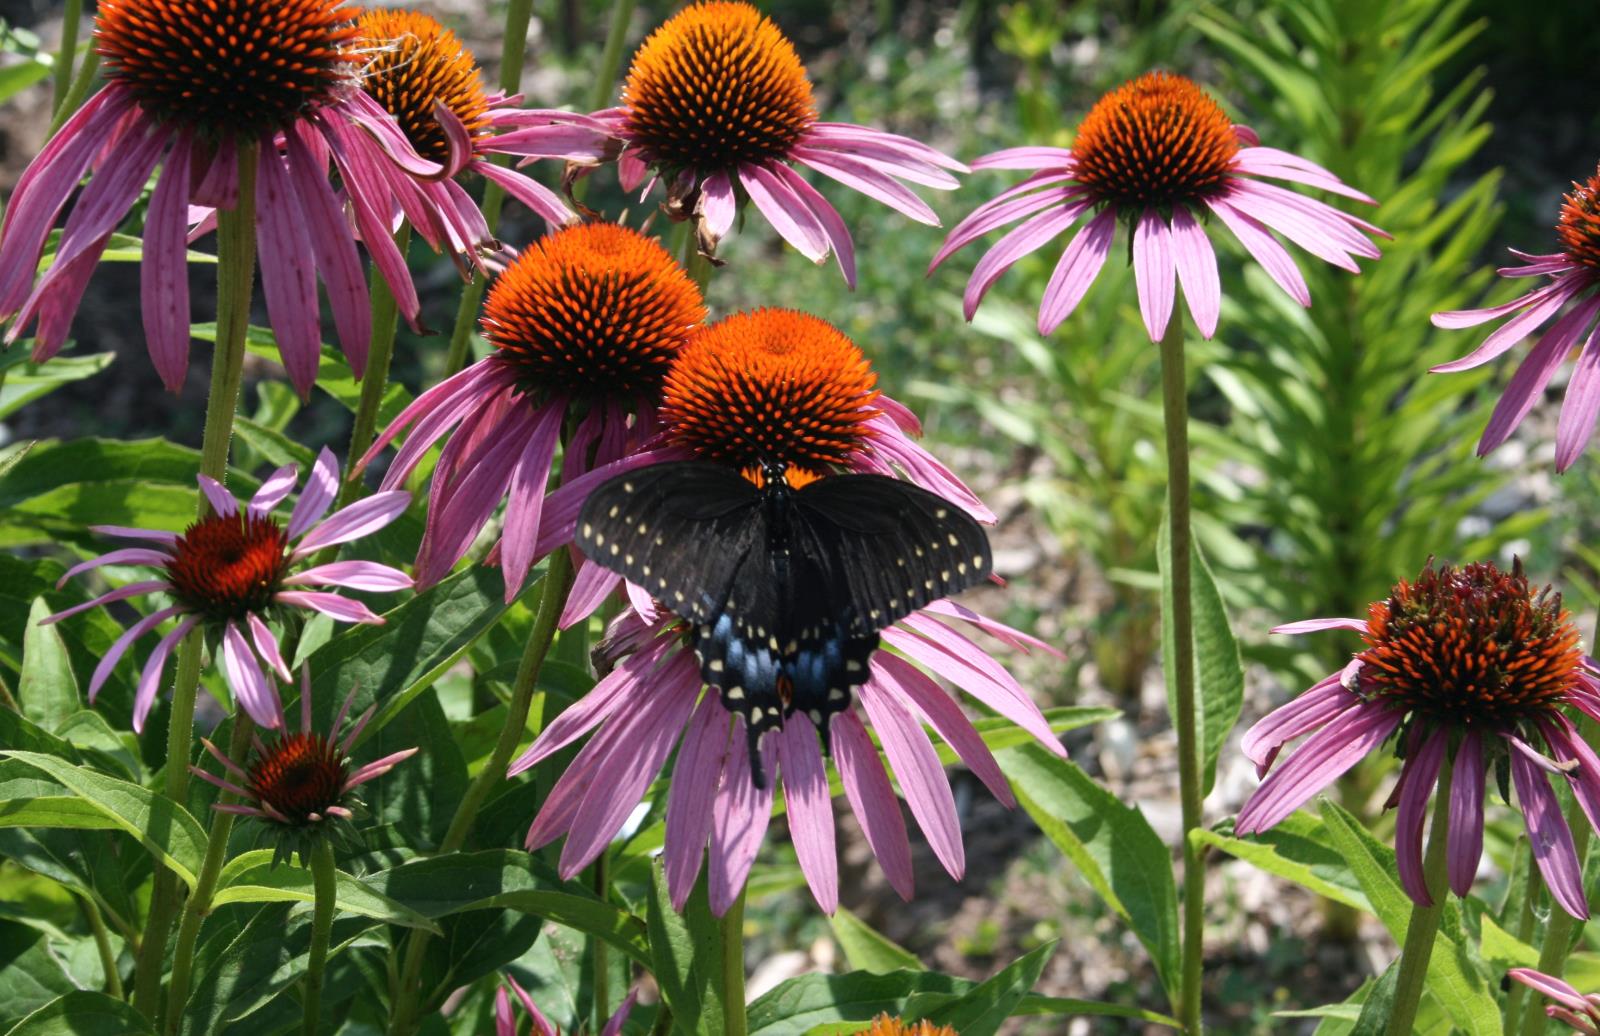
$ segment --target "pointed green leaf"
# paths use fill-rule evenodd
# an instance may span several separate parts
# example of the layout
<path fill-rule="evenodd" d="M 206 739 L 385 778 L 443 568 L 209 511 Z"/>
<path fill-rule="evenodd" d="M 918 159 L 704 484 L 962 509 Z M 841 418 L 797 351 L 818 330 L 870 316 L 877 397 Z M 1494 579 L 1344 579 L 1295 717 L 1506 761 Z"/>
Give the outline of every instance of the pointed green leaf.
<path fill-rule="evenodd" d="M 63 719 L 79 710 L 78 689 L 65 644 L 55 625 L 39 625 L 53 610 L 42 596 L 32 603 L 23 637 L 23 662 L 17 693 L 24 714 L 46 730 L 56 731 Z"/>
<path fill-rule="evenodd" d="M 937 1024 L 948 1026 L 963 1036 L 992 1036 L 1036 983 L 1044 967 L 1054 953 L 1057 944 L 1053 941 L 1028 953 L 966 993 L 959 999 L 924 1016 Z"/>
<path fill-rule="evenodd" d="M 149 1036 L 153 1031 L 143 1017 L 128 1004 L 102 993 L 81 990 L 68 993 L 31 1013 L 8 1032 L 7 1036 Z"/>
<path fill-rule="evenodd" d="M 0 802 L 0 827 L 47 828 L 61 828 L 94 830 L 119 829 L 121 825 L 85 800 L 72 796 L 50 796 L 46 797 L 9 799 Z"/>
<path fill-rule="evenodd" d="M 847 909 L 840 906 L 829 920 L 836 939 L 853 969 L 878 973 L 884 973 L 897 970 L 919 970 L 924 967 L 918 958 L 866 923 Z"/>
<path fill-rule="evenodd" d="M 1363 911 L 1371 911 L 1371 906 L 1346 861 L 1334 846 L 1321 819 L 1301 810 L 1268 831 L 1247 840 L 1208 830 L 1197 831 L 1194 837 L 1266 872 L 1295 882 L 1317 894 Z"/>
<path fill-rule="evenodd" d="M 881 975 L 864 972 L 837 974 L 807 974 L 785 981 L 751 1003 L 747 1012 L 749 1036 L 804 1036 L 842 1022 L 867 1022 L 882 1012 L 894 1016 L 921 1015 L 953 1001 L 977 984 L 933 971 L 900 971 Z M 849 1031 L 848 1025 L 830 1031 Z"/>
<path fill-rule="evenodd" d="M 721 933 L 707 906 L 706 877 L 702 874 L 682 914 L 673 911 L 660 860 L 652 861 L 652 880 L 648 891 L 647 924 L 652 963 L 651 970 L 661 987 L 663 998 L 673 1014 L 674 1030 L 686 1036 L 723 1031 L 724 1011 L 718 981 L 720 975 Z"/>
<path fill-rule="evenodd" d="M 273 850 L 262 849 L 250 851 L 230 861 L 219 876 L 218 890 L 213 899 L 213 908 L 234 902 L 314 902 L 312 874 L 304 867 L 272 864 Z M 336 875 L 335 905 L 338 911 L 372 918 L 385 923 L 426 930 L 434 934 L 442 934 L 439 926 L 415 911 L 381 894 L 353 875 L 340 871 Z"/>

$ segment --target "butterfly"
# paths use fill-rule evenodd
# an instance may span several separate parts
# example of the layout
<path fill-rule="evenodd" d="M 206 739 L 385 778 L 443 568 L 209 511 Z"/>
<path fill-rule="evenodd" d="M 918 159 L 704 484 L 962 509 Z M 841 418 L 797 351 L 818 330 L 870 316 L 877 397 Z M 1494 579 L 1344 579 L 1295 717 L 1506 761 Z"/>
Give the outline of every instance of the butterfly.
<path fill-rule="evenodd" d="M 990 575 L 993 558 L 984 529 L 958 506 L 914 484 L 886 476 L 859 473 L 827 475 L 794 489 L 781 466 L 766 465 L 758 485 L 728 465 L 704 461 L 661 463 L 624 473 L 603 483 L 584 501 L 577 523 L 577 543 L 588 558 L 640 586 L 688 623 L 703 681 L 717 691 L 724 707 L 746 720 L 754 784 L 764 786 L 758 747 L 761 735 L 799 713 L 818 727 L 826 751 L 830 719 L 850 705 L 853 689 L 863 684 L 882 629 L 922 606 L 976 584 Z"/>

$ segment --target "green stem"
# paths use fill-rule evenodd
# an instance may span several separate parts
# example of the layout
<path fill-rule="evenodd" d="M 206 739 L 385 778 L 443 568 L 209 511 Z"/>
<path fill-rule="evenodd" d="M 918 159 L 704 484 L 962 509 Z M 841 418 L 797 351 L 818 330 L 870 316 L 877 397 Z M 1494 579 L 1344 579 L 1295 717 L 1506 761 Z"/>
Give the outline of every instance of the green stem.
<path fill-rule="evenodd" d="M 532 14 L 532 0 L 509 0 L 502 45 L 500 88 L 508 94 L 519 94 L 525 59 L 526 45 Z M 466 365 L 472 333 L 487 284 L 487 277 L 480 274 L 463 287 L 446 357 L 445 377 L 453 375 Z M 505 197 L 503 189 L 495 182 L 486 182 L 480 211 L 492 233 L 497 233 Z M 509 165 L 509 156 L 495 155 L 490 160 L 498 165 Z"/>
<path fill-rule="evenodd" d="M 1193 649 L 1191 495 L 1189 461 L 1187 390 L 1182 318 L 1174 312 L 1160 344 L 1167 463 L 1170 558 L 1166 559 L 1171 579 L 1173 668 L 1176 714 L 1173 719 L 1178 738 L 1184 898 L 1183 907 L 1182 981 L 1178 1016 L 1188 1034 L 1195 1036 L 1202 1031 L 1201 1007 L 1204 911 L 1204 849 L 1192 836 L 1202 825 L 1202 778 L 1199 755 Z"/>
<path fill-rule="evenodd" d="M 85 52 L 82 60 L 64 96 L 56 103 L 47 136 L 53 136 L 74 112 L 80 107 L 87 96 L 97 73 L 99 62 L 99 52 L 95 47 L 88 47 Z"/>
<path fill-rule="evenodd" d="M 111 945 L 109 933 L 102 914 L 92 895 L 83 892 L 79 897 L 80 907 L 93 936 L 104 973 L 107 993 L 118 1000 L 123 999 L 125 994 L 117 963 L 116 955 Z"/>
<path fill-rule="evenodd" d="M 607 954 L 604 941 L 598 938 L 590 937 L 593 971 L 592 995 L 593 1007 L 593 1017 L 592 1032 L 598 1033 L 603 1030 L 609 1011 L 609 976 L 607 968 Z M 593 885 L 596 895 L 603 901 L 608 900 L 608 873 L 606 852 L 602 852 L 597 858 L 593 866 Z"/>
<path fill-rule="evenodd" d="M 73 67 L 75 62 L 82 9 L 82 0 L 67 0 L 64 12 L 60 48 L 57 54 L 53 77 L 52 115 L 59 114 L 70 87 Z"/>
<path fill-rule="evenodd" d="M 336 868 L 333 848 L 330 839 L 320 838 L 312 850 L 311 868 L 314 888 L 313 923 L 308 964 L 304 990 L 304 1036 L 316 1036 L 318 1030 L 325 965 L 329 946 L 336 894 Z"/>
<path fill-rule="evenodd" d="M 680 225 L 682 233 L 681 258 L 681 265 L 703 294 L 707 289 L 713 268 L 711 262 L 700 252 L 693 221 L 686 221 Z"/>
<path fill-rule="evenodd" d="M 219 481 L 224 479 L 241 381 L 255 262 L 255 180 L 257 147 L 254 142 L 236 144 L 239 181 L 237 207 L 218 211 L 218 279 L 217 332 L 201 453 L 200 472 Z M 185 639 L 179 650 L 168 735 L 164 794 L 175 803 L 184 804 L 187 799 L 195 701 L 198 688 L 203 636 L 198 628 Z M 178 898 L 175 875 L 163 868 L 157 874 L 136 970 L 133 1006 L 150 1018 L 156 1018 L 163 957 Z M 203 492 L 196 513 L 203 518 L 210 510 Z"/>
<path fill-rule="evenodd" d="M 539 606 L 514 682 L 506 719 L 492 754 L 462 797 L 437 853 L 441 855 L 457 851 L 465 842 L 477 814 L 490 791 L 505 778 L 505 772 L 512 755 L 524 734 L 538 676 L 555 637 L 557 624 L 570 590 L 573 572 L 569 551 L 563 548 L 550 554 Z M 428 934 L 418 928 L 409 935 L 400 982 L 391 1015 L 390 1036 L 402 1036 L 412 1030 L 421 992 L 419 986 Z"/>
<path fill-rule="evenodd" d="M 167 1032 L 176 1035 L 188 996 L 197 937 L 203 920 L 209 914 L 218 879 L 223 865 L 235 817 L 232 813 L 214 810 L 208 835 L 206 852 L 195 887 L 186 904 L 180 923 L 174 951 L 165 1018 Z M 246 755 L 255 725 L 242 711 L 237 711 L 227 754 L 229 759 L 240 760 Z M 225 791 L 218 800 L 222 803 L 230 803 L 236 798 Z"/>
<path fill-rule="evenodd" d="M 353 425 L 348 454 L 348 464 L 352 469 L 367 451 L 375 436 L 380 405 L 389 382 L 389 373 L 398 327 L 399 316 L 397 303 L 385 280 L 374 267 L 370 277 L 371 332 L 366 369 Z M 359 496 L 362 483 L 361 474 L 349 475 L 342 488 L 335 509 L 346 506 Z M 410 239 L 410 226 L 404 223 L 395 235 L 395 243 L 402 257 L 406 254 Z"/>
<path fill-rule="evenodd" d="M 1413 905 L 1402 950 L 1392 1010 L 1387 1030 L 1388 1036 L 1411 1036 L 1426 982 L 1426 974 L 1449 889 L 1447 883 L 1447 845 L 1450 809 L 1449 804 L 1453 767 L 1447 758 L 1441 765 L 1428 844 L 1424 861 L 1424 882 L 1432 901 L 1431 906 Z"/>
<path fill-rule="evenodd" d="M 613 98 L 628 28 L 636 6 L 636 0 L 614 0 L 606 39 L 589 107 L 591 111 L 605 108 Z"/>
<path fill-rule="evenodd" d="M 1537 916 L 1535 909 L 1542 883 L 1540 873 L 1533 857 L 1531 844 L 1517 850 L 1518 854 L 1526 857 L 1525 887 L 1515 933 L 1516 937 L 1525 944 L 1531 944 L 1535 933 Z M 1506 1033 L 1515 1032 L 1521 1014 L 1522 1004 L 1528 988 L 1520 983 L 1512 982 L 1504 1002 L 1502 1016 L 1503 1020 L 1502 1031 Z M 1527 839 L 1519 839 L 1519 845 L 1525 843 Z"/>
<path fill-rule="evenodd" d="M 748 1036 L 748 1024 L 746 1008 L 743 926 L 746 890 L 742 889 L 718 923 L 722 949 L 721 987 L 724 1016 L 724 1036 Z"/>

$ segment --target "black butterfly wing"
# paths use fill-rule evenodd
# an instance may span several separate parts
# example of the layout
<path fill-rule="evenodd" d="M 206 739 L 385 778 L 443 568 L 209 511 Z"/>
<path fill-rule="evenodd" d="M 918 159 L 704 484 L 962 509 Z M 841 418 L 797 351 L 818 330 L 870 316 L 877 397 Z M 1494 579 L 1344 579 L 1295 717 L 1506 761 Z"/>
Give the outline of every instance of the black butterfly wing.
<path fill-rule="evenodd" d="M 859 634 L 875 633 L 925 605 L 986 580 L 992 569 L 992 554 L 986 532 L 965 511 L 936 494 L 906 481 L 870 473 L 823 477 L 796 492 L 794 526 L 808 553 L 828 559 L 829 575 L 842 586 L 832 603 Z"/>
<path fill-rule="evenodd" d="M 870 658 L 880 642 L 877 630 L 863 631 L 853 619 L 848 579 L 838 569 L 838 556 L 804 528 L 792 528 L 794 543 L 790 556 L 792 574 L 781 620 L 785 648 L 782 674 L 786 682 L 788 714 L 802 714 L 819 729 L 825 751 L 829 743 L 828 733 L 831 718 L 849 707 L 853 690 L 868 679 Z"/>
<path fill-rule="evenodd" d="M 766 538 L 759 491 L 736 472 L 717 464 L 687 461 L 657 464 L 627 472 L 603 483 L 586 498 L 578 517 L 575 542 L 589 559 L 647 590 L 672 611 L 700 625 L 718 617 L 748 555 L 762 550 Z"/>

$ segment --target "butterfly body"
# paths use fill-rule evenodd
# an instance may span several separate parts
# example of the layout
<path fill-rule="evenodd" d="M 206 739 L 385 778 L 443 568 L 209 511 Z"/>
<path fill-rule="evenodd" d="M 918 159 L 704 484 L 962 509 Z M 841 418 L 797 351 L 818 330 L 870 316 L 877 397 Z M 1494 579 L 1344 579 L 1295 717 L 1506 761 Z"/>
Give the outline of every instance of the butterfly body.
<path fill-rule="evenodd" d="M 830 475 L 793 489 L 780 468 L 765 471 L 761 487 L 720 463 L 688 461 L 655 465 L 615 477 L 590 494 L 579 514 L 577 541 L 587 556 L 643 588 L 688 622 L 702 677 L 729 711 L 744 717 L 753 749 L 762 735 L 800 713 L 826 735 L 831 717 L 849 707 L 854 689 L 866 681 L 880 630 L 919 607 L 981 581 L 990 571 L 989 541 L 979 525 L 951 503 L 908 482 L 870 474 Z M 751 751 L 755 779 L 760 785 L 759 754 Z"/>

